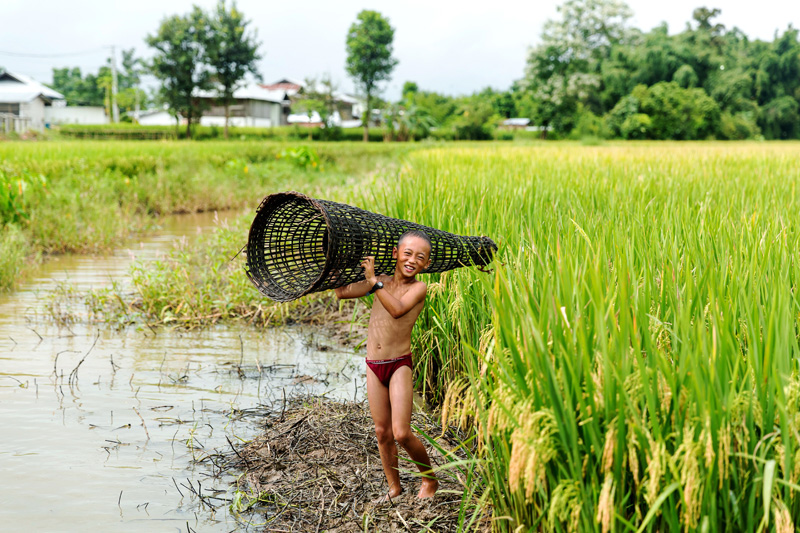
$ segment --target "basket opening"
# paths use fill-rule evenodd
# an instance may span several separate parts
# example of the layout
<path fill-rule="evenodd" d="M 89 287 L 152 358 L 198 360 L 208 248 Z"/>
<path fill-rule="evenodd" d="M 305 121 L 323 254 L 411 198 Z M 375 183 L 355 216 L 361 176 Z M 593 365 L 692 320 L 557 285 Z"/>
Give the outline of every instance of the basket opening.
<path fill-rule="evenodd" d="M 278 297 L 293 299 L 309 291 L 321 277 L 325 269 L 328 249 L 328 229 L 325 217 L 321 210 L 306 198 L 285 195 L 274 200 L 264 207 L 259 215 L 265 217 L 260 227 L 263 228 L 256 252 L 261 256 L 259 273 L 269 287 L 269 292 L 275 292 Z"/>

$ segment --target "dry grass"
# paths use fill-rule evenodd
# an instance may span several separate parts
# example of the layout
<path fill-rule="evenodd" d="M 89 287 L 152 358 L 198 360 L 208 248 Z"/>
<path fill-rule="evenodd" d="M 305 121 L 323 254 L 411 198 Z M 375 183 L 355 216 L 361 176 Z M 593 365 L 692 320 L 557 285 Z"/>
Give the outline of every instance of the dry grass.
<path fill-rule="evenodd" d="M 406 491 L 388 504 L 371 503 L 387 491 L 367 403 L 342 403 L 324 399 L 299 398 L 262 414 L 266 421 L 264 434 L 229 455 L 228 468 L 243 470 L 231 510 L 255 512 L 250 522 L 266 531 L 318 531 L 341 532 L 370 531 L 458 531 L 465 511 L 472 512 L 473 502 L 463 500 L 463 493 L 473 494 L 463 484 L 463 476 L 440 471 L 440 490 L 433 499 L 419 500 L 416 496 L 419 483 L 415 467 L 401 450 L 401 480 Z M 429 415 L 414 413 L 411 424 L 428 435 L 441 435 L 442 429 Z M 458 435 L 448 431 L 445 437 L 435 439 L 444 450 L 456 448 Z M 436 467 L 447 462 L 440 451 L 431 449 L 431 459 Z M 484 530 L 488 530 L 488 517 L 484 517 Z"/>

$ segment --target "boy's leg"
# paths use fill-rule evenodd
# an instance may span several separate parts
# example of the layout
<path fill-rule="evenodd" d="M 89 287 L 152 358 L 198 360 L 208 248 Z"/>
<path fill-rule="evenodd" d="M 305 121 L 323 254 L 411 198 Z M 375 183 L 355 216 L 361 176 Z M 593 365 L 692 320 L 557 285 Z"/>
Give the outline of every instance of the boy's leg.
<path fill-rule="evenodd" d="M 433 496 L 438 488 L 438 483 L 432 471 L 429 457 L 423 444 L 412 432 L 410 426 L 411 415 L 413 406 L 413 381 L 411 368 L 406 365 L 397 369 L 392 376 L 389 385 L 390 408 L 392 431 L 395 440 L 405 449 L 420 471 L 426 477 L 422 477 L 422 486 L 418 495 L 421 498 Z"/>
<path fill-rule="evenodd" d="M 367 368 L 367 385 L 368 401 L 375 428 L 383 468 L 388 484 L 388 496 L 393 498 L 402 493 L 398 469 L 398 453 L 392 429 L 392 412 L 389 397 L 389 389 L 383 385 L 371 369 Z"/>

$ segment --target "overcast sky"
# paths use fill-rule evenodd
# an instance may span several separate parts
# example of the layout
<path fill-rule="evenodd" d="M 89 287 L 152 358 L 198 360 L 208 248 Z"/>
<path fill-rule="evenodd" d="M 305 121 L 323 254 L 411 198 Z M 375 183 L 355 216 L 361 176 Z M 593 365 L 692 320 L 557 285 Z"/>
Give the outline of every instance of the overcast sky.
<path fill-rule="evenodd" d="M 284 77 L 300 79 L 329 72 L 343 91 L 353 91 L 344 69 L 346 32 L 360 10 L 367 8 L 383 13 L 395 29 L 394 56 L 400 61 L 383 95 L 396 100 L 405 81 L 416 81 L 421 89 L 464 95 L 488 86 L 503 90 L 522 75 L 528 47 L 537 43 L 544 21 L 557 17 L 556 2 L 523 2 L 519 0 L 495 0 L 476 2 L 457 0 L 397 0 L 393 2 L 340 0 L 272 1 L 238 0 L 238 6 L 258 32 L 263 58 L 258 66 L 266 83 Z M 164 16 L 188 13 L 193 3 L 210 9 L 217 0 L 139 0 L 122 2 L 113 0 L 0 0 L 0 66 L 50 83 L 52 67 L 80 66 L 84 72 L 96 72 L 109 54 L 108 45 L 136 49 L 138 55 L 148 57 L 151 53 L 143 39 L 155 31 Z M 719 7 L 723 12 L 717 20 L 729 28 L 735 26 L 751 37 L 772 40 L 776 30 L 783 32 L 789 24 L 800 28 L 800 2 L 796 0 L 674 0 L 662 3 L 649 0 L 628 0 L 635 14 L 631 25 L 647 31 L 665 20 L 672 34 L 683 30 L 696 6 Z"/>

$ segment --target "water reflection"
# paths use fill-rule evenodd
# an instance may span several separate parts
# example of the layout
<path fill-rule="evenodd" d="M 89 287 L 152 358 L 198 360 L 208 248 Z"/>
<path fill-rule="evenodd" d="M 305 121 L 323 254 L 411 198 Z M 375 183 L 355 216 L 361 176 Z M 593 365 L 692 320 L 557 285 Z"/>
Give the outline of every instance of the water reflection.
<path fill-rule="evenodd" d="M 201 505 L 185 486 L 198 487 L 225 502 L 228 480 L 212 479 L 206 467 L 192 465 L 191 458 L 227 445 L 226 436 L 232 440 L 252 438 L 257 428 L 229 418 L 232 408 L 246 408 L 282 399 L 284 387 L 348 398 L 363 396 L 363 369 L 359 356 L 332 344 L 316 330 L 297 327 L 263 331 L 229 326 L 190 332 L 130 328 L 119 332 L 83 324 L 64 329 L 29 318 L 40 308 L 44 294 L 66 278 L 82 289 L 101 287 L 113 279 L 124 281 L 132 256 L 145 259 L 169 249 L 172 240 L 213 226 L 213 214 L 201 217 L 171 219 L 157 235 L 104 257 L 62 257 L 45 265 L 18 291 L 0 299 L 0 458 L 3 479 L 0 485 L 0 520 L 4 530 L 83 531 L 89 525 L 98 530 L 153 531 L 186 531 L 187 525 L 199 531 L 230 531 L 238 526 L 223 504 L 214 512 Z"/>

